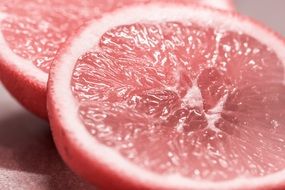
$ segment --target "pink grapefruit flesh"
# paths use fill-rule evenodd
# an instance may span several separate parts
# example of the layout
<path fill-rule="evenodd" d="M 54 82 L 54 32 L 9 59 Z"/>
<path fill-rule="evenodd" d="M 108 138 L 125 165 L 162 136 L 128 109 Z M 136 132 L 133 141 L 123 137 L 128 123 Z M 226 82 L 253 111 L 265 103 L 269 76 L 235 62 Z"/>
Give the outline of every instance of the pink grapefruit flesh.
<path fill-rule="evenodd" d="M 47 117 L 46 108 L 46 86 L 50 65 L 54 58 L 59 48 L 66 40 L 70 32 L 74 30 L 86 21 L 94 17 L 99 17 L 104 13 L 126 5 L 137 3 L 148 3 L 150 0 L 136 0 L 104 1 L 84 1 L 78 0 L 66 1 L 50 0 L 46 1 L 38 0 L 28 0 L 24 2 L 20 0 L 2 0 L 0 4 L 0 13 L 1 27 L 0 43 L 1 48 L 0 55 L 0 64 L 2 80 L 7 89 L 28 109 L 33 112 L 42 117 Z M 228 0 L 220 0 L 215 3 L 204 1 L 201 3 L 226 9 L 231 9 L 232 7 Z M 178 1 L 186 4 L 190 1 L 184 0 Z M 199 2 L 194 0 L 189 2 Z M 165 1 L 163 0 L 153 0 L 156 1 Z"/>
<path fill-rule="evenodd" d="M 263 26 L 241 16 L 220 11 L 196 7 L 184 7 L 176 5 L 151 4 L 122 9 L 88 24 L 73 35 L 60 52 L 53 65 L 49 83 L 48 107 L 54 138 L 60 153 L 69 166 L 81 176 L 100 187 L 122 189 L 142 188 L 151 189 L 255 189 L 284 187 L 285 175 L 285 100 L 284 71 L 285 55 L 285 44 L 283 39 Z"/>
<path fill-rule="evenodd" d="M 283 79 L 283 65 L 275 53 L 252 37 L 234 32 L 220 32 L 211 27 L 207 28 L 194 23 L 186 24 L 179 22 L 167 22 L 154 24 L 144 23 L 119 26 L 106 32 L 101 38 L 99 43 L 100 51 L 89 52 L 79 58 L 73 75 L 72 84 L 73 93 L 79 102 L 79 113 L 81 118 L 88 130 L 99 142 L 116 150 L 129 160 L 140 166 L 161 174 L 174 173 L 179 173 L 188 177 L 200 179 L 223 180 L 235 178 L 246 173 L 253 176 L 262 176 L 279 170 L 285 167 L 285 152 L 284 135 L 284 129 L 285 115 L 284 109 L 285 103 L 285 87 L 280 83 Z M 243 43 L 237 47 L 232 46 L 236 43 Z M 246 58 L 244 52 L 248 52 Z"/>

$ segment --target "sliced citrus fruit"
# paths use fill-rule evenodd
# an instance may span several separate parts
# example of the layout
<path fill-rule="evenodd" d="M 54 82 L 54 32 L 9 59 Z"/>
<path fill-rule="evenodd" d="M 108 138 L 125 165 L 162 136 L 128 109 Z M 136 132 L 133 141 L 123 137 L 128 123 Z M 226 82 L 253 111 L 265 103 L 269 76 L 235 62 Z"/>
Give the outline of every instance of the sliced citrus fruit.
<path fill-rule="evenodd" d="M 0 75 L 5 86 L 21 103 L 31 111 L 42 117 L 46 117 L 46 86 L 50 64 L 53 60 L 60 46 L 66 39 L 70 32 L 89 19 L 95 17 L 99 17 L 102 13 L 107 12 L 122 6 L 137 3 L 147 3 L 151 0 L 132 0 L 106 1 L 100 0 L 96 1 L 76 0 L 67 1 L 51 0 L 46 1 L 38 0 L 26 0 L 23 4 L 23 0 L 2 0 L 0 4 L 0 20 L 1 24 L 0 41 Z M 210 4 L 213 6 L 232 9 L 227 0 L 220 0 Z M 195 0 L 190 1 L 186 0 L 177 1 L 183 3 L 200 2 Z M 165 0 L 152 0 L 155 1 L 167 1 Z M 210 3 L 205 1 L 204 4 Z"/>
<path fill-rule="evenodd" d="M 245 17 L 216 10 L 192 6 L 150 4 L 121 9 L 89 23 L 74 34 L 61 50 L 52 67 L 48 88 L 48 109 L 55 142 L 63 158 L 74 171 L 93 183 L 108 189 L 249 189 L 285 187 L 285 88 L 284 84 L 285 42 L 273 32 Z"/>

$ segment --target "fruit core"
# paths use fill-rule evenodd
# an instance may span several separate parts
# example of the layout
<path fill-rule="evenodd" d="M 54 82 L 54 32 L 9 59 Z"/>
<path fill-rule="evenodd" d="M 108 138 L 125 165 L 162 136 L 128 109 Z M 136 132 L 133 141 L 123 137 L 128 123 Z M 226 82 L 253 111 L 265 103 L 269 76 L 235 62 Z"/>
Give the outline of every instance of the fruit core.
<path fill-rule="evenodd" d="M 229 31 L 207 27 L 191 22 L 166 22 L 164 23 L 138 23 L 114 27 L 105 33 L 96 47 L 80 57 L 75 66 L 71 83 L 73 93 L 79 104 L 79 115 L 90 134 L 99 142 L 113 149 L 132 162 L 148 170 L 161 174 L 177 174 L 195 179 L 205 179 L 214 181 L 231 179 L 241 176 L 251 177 L 262 176 L 285 169 L 285 93 L 283 64 L 272 50 L 254 38 L 241 32 Z"/>

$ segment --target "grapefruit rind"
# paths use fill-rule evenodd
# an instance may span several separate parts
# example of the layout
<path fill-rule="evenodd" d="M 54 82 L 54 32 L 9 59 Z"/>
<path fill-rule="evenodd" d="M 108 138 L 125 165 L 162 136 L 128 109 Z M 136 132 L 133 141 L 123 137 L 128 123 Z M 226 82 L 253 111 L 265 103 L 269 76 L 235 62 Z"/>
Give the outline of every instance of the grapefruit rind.
<path fill-rule="evenodd" d="M 204 3 L 206 5 L 208 5 L 216 8 L 230 11 L 234 11 L 235 10 L 232 0 L 213 0 L 215 1 L 211 0 L 201 0 L 203 4 Z"/>
<path fill-rule="evenodd" d="M 172 5 L 164 6 L 161 4 L 153 4 L 142 6 L 125 8 L 104 16 L 100 20 L 95 20 L 87 24 L 75 33 L 64 46 L 58 55 L 51 69 L 48 88 L 48 110 L 55 141 L 60 153 L 69 166 L 77 173 L 93 183 L 98 184 L 104 187 L 113 187 L 111 183 L 106 184 L 106 182 L 111 181 L 123 188 L 130 188 L 139 187 L 143 188 L 182 189 L 249 189 L 279 187 L 285 184 L 285 170 L 262 177 L 257 177 L 241 176 L 233 180 L 220 181 L 218 182 L 203 180 L 193 180 L 176 174 L 168 175 L 159 175 L 143 169 L 128 161 L 119 154 L 110 148 L 100 144 L 90 134 L 86 129 L 79 117 L 78 110 L 78 105 L 73 95 L 70 87 L 70 83 L 74 67 L 79 56 L 93 48 L 105 31 L 115 26 L 135 23 L 138 22 L 153 22 L 160 21 L 193 20 L 198 23 L 217 28 L 221 30 L 225 29 L 244 33 L 255 38 L 275 51 L 280 60 L 285 64 L 285 43 L 283 39 L 267 28 L 246 17 L 240 16 L 234 13 L 225 13 L 222 11 L 212 9 L 193 6 L 184 6 Z"/>

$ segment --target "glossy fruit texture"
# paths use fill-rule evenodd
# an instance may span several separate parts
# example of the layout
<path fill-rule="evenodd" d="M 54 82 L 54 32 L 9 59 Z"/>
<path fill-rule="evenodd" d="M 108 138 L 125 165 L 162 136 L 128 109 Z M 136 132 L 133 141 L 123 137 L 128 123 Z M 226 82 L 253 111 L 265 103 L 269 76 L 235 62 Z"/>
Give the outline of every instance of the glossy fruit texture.
<path fill-rule="evenodd" d="M 63 158 L 74 171 L 91 182 L 104 188 L 129 189 L 135 188 L 158 189 L 254 189 L 284 186 L 285 150 L 284 74 L 285 50 L 284 40 L 266 28 L 246 18 L 216 10 L 192 6 L 182 7 L 178 5 L 152 4 L 123 9 L 89 23 L 74 34 L 62 49 L 53 66 L 49 83 L 48 102 L 49 114 L 56 144 Z"/>

